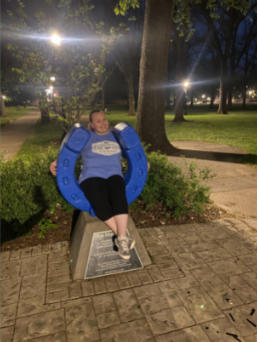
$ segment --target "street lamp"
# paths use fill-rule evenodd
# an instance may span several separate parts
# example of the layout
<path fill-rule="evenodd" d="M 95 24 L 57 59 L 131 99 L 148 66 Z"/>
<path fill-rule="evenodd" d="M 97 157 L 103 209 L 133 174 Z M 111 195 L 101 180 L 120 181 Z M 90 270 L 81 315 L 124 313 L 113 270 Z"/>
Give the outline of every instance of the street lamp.
<path fill-rule="evenodd" d="M 185 81 L 183 85 L 185 93 L 185 115 L 187 115 L 187 97 L 186 99 L 187 95 L 187 87 L 189 86 L 189 82 L 187 81 Z"/>
<path fill-rule="evenodd" d="M 50 77 L 51 82 L 52 81 L 55 81 L 56 78 L 54 77 Z"/>
<path fill-rule="evenodd" d="M 51 39 L 52 43 L 58 46 L 60 46 L 60 43 L 61 39 L 59 35 L 55 34 L 51 37 Z"/>

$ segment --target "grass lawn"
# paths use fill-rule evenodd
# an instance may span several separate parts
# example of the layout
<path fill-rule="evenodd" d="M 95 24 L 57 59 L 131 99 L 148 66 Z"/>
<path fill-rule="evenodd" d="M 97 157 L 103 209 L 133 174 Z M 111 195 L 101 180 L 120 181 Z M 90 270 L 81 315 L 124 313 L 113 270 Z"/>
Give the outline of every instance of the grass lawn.
<path fill-rule="evenodd" d="M 0 118 L 0 120 L 1 126 L 2 126 L 12 120 L 15 120 L 33 110 L 37 109 L 37 107 L 27 107 L 25 108 L 21 106 L 20 109 L 20 111 L 16 111 L 16 108 L 14 107 L 6 107 L 6 110 L 8 117 Z"/>
<path fill-rule="evenodd" d="M 42 153 L 46 151 L 50 147 L 57 151 L 59 150 L 62 136 L 63 132 L 59 125 L 53 123 L 49 124 L 42 125 L 39 121 L 33 128 L 31 133 L 25 141 L 17 155 L 18 158 L 23 156 L 30 155 L 38 153 Z"/>
<path fill-rule="evenodd" d="M 234 109 L 229 112 L 229 115 L 220 115 L 216 114 L 217 106 L 213 109 L 211 109 L 206 105 L 196 105 L 193 107 L 188 106 L 188 115 L 184 117 L 191 122 L 177 123 L 172 122 L 174 115 L 173 110 L 167 111 L 165 115 L 167 137 L 171 141 L 202 141 L 227 145 L 237 147 L 245 150 L 252 155 L 247 158 L 247 163 L 257 164 L 257 105 L 249 104 L 244 111 L 240 105 L 234 105 Z M 115 108 L 110 108 L 108 118 L 111 124 L 114 125 L 120 122 L 125 121 L 134 126 L 136 119 L 135 117 L 127 117 L 127 109 Z"/>
<path fill-rule="evenodd" d="M 192 108 L 188 106 L 188 115 L 184 117 L 191 122 L 179 123 L 173 123 L 174 114 L 172 110 L 166 112 L 165 118 L 167 135 L 170 141 L 201 141 L 229 145 L 243 149 L 250 153 L 245 162 L 257 165 L 257 105 L 249 104 L 244 111 L 240 105 L 235 105 L 228 115 L 220 115 L 216 114 L 217 108 L 211 109 L 206 105 L 196 105 Z M 29 153 L 35 153 L 46 150 L 50 145 L 55 149 L 59 149 L 59 145 L 62 134 L 61 129 L 55 124 L 45 125 L 37 124 L 32 132 L 22 147 L 18 155 L 19 156 Z M 119 106 L 108 106 L 107 118 L 112 125 L 125 121 L 134 126 L 137 117 L 131 117 L 127 116 L 128 110 L 125 106 Z M 91 109 L 86 111 L 85 115 L 88 115 Z"/>

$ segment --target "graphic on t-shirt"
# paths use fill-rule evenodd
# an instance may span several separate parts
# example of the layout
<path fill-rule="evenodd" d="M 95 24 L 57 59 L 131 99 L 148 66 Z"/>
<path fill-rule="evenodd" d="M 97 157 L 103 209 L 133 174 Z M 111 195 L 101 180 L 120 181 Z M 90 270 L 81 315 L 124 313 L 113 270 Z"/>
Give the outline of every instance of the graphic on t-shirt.
<path fill-rule="evenodd" d="M 114 142 L 106 141 L 102 141 L 104 142 L 93 143 L 92 146 L 92 152 L 95 153 L 103 155 L 108 156 L 120 153 L 120 147 L 118 143 Z"/>

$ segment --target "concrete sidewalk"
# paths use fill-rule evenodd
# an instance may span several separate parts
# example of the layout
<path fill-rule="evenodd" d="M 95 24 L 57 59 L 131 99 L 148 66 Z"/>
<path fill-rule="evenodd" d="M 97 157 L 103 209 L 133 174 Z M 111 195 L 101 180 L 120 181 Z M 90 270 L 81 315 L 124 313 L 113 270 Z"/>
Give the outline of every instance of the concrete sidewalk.
<path fill-rule="evenodd" d="M 5 158 L 9 160 L 14 158 L 20 149 L 30 132 L 32 127 L 35 125 L 40 116 L 40 111 L 31 111 L 23 116 L 14 121 L 13 121 L 8 124 L 4 125 L 1 129 L 1 153 L 4 153 Z"/>
<path fill-rule="evenodd" d="M 249 227 L 235 219 L 225 219 L 204 224 L 191 224 L 176 226 L 165 226 L 138 230 L 154 263 L 141 270 L 108 276 L 90 280 L 72 281 L 69 266 L 69 246 L 66 242 L 1 253 L 2 270 L 1 283 L 1 341 L 6 342 L 148 342 L 257 342 L 257 244 L 248 240 Z"/>
<path fill-rule="evenodd" d="M 183 151 L 195 153 L 195 155 L 203 156 L 204 159 L 197 159 L 197 164 L 199 168 L 203 168 L 208 167 L 217 176 L 212 180 L 205 181 L 204 184 L 211 185 L 211 200 L 213 200 L 215 204 L 230 213 L 243 220 L 251 226 L 257 229 L 257 170 L 246 165 L 240 164 L 235 162 L 237 158 L 233 161 L 233 156 L 246 155 L 246 151 L 232 147 L 223 145 L 200 142 L 173 141 L 172 144 L 177 148 L 181 149 L 181 152 L 176 156 L 168 157 L 168 160 L 181 167 L 184 168 L 184 160 L 178 156 L 183 155 Z M 229 162 L 223 161 L 217 161 L 213 160 L 216 156 L 221 159 L 221 155 L 223 156 L 223 160 L 230 160 Z M 187 162 L 193 162 L 194 158 L 186 158 Z"/>

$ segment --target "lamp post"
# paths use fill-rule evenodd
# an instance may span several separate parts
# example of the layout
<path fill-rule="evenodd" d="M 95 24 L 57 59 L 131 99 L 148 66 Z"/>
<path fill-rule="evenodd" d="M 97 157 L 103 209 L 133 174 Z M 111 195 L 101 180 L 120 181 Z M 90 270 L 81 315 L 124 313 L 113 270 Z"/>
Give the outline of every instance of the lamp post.
<path fill-rule="evenodd" d="M 185 93 L 185 115 L 187 115 L 187 87 L 189 86 L 189 82 L 187 81 L 185 81 L 183 85 Z"/>

